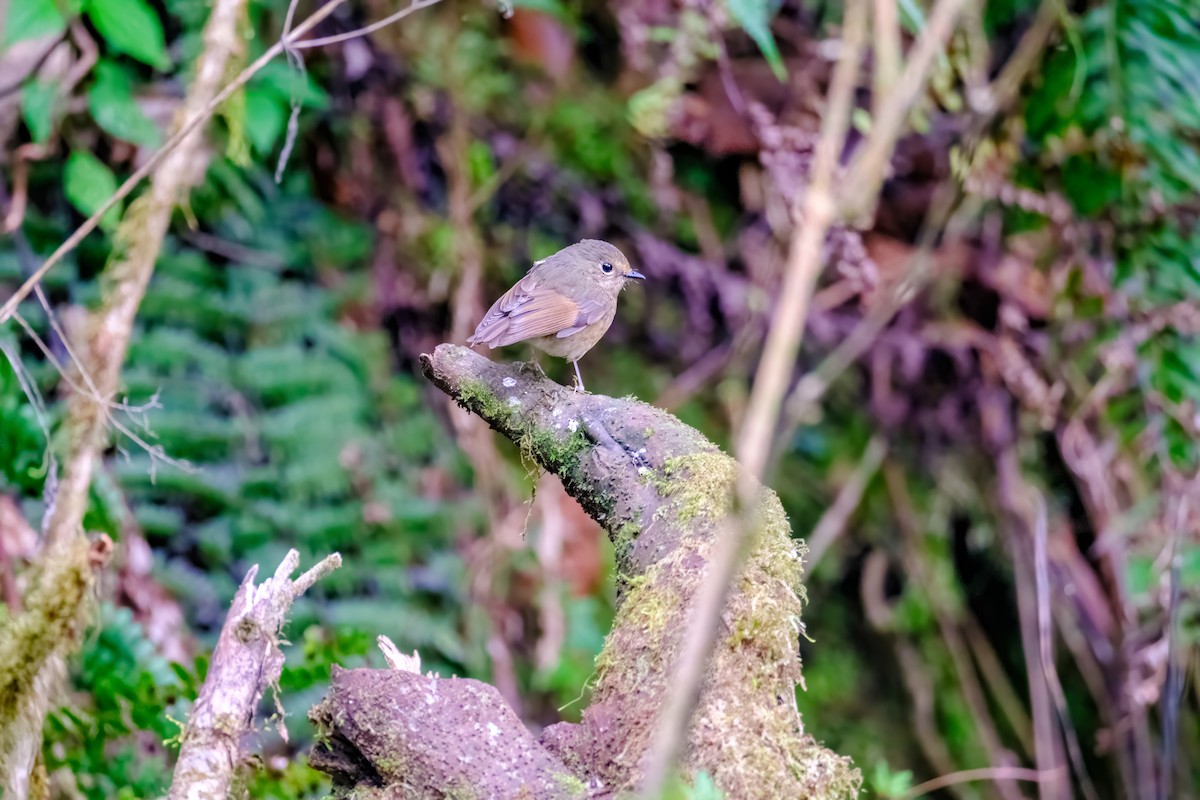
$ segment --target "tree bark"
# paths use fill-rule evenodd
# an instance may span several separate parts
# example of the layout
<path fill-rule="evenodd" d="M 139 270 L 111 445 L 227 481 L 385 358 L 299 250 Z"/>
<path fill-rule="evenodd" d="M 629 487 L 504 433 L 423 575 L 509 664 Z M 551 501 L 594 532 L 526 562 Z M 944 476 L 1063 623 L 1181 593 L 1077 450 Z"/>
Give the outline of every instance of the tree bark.
<path fill-rule="evenodd" d="M 520 365 L 494 363 L 463 347 L 442 345 L 422 359 L 424 374 L 457 402 L 516 443 L 524 455 L 560 477 L 567 491 L 606 529 L 616 549 L 619 609 L 596 666 L 598 682 L 580 724 L 559 723 L 543 732 L 536 758 L 553 773 L 561 763 L 576 779 L 546 789 L 530 783 L 523 789 L 535 797 L 603 795 L 639 787 L 657 719 L 672 683 L 672 669 L 723 518 L 730 513 L 739 475 L 739 465 L 698 432 L 668 413 L 639 401 L 573 392 Z M 728 798 L 824 798 L 856 795 L 861 779 L 848 760 L 822 747 L 804 729 L 793 695 L 801 676 L 797 644 L 801 626 L 803 545 L 794 539 L 776 494 L 760 487 L 752 548 L 729 595 L 684 750 L 687 777 L 705 771 Z M 409 782 L 410 758 L 431 745 L 451 763 L 460 755 L 487 762 L 490 753 L 503 760 L 506 742 L 489 742 L 486 730 L 454 723 L 450 712 L 395 701 L 393 683 L 358 670 L 338 673 L 333 690 L 312 715 L 333 748 L 319 744 L 312 763 L 335 774 L 342 790 L 402 791 L 404 797 L 442 798 L 462 789 L 462 772 L 423 767 L 419 786 Z M 510 709 L 500 708 L 480 698 L 462 700 L 481 719 L 489 718 L 507 736 L 518 736 Z M 474 772 L 467 779 L 476 797 L 519 797 L 489 772 Z M 409 675 L 409 691 L 442 692 L 446 686 L 472 682 Z M 369 726 L 354 721 L 364 707 L 373 711 Z M 408 738 L 415 725 L 423 736 Z"/>

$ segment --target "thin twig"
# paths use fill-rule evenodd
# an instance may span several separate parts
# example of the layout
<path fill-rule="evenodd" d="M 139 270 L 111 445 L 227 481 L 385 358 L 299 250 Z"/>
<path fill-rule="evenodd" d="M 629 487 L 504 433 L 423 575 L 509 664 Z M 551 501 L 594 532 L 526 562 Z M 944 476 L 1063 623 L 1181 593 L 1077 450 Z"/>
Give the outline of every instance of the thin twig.
<path fill-rule="evenodd" d="M 88 385 L 84 387 L 73 381 L 67 367 L 60 362 L 48 345 L 21 314 L 15 312 L 13 317 L 72 391 L 87 397 L 100 408 L 108 423 L 150 455 L 153 469 L 155 464 L 160 461 L 185 473 L 196 473 L 196 469 L 189 461 L 169 457 L 161 445 L 152 445 L 115 417 L 112 412 L 123 412 L 149 433 L 149 426 L 145 416 L 147 412 L 161 407 L 156 395 L 144 404 L 132 405 L 127 402 L 118 402 L 101 395 L 83 363 L 70 346 L 69 339 L 58 324 L 40 286 L 35 291 L 47 314 L 53 329 L 63 343 L 74 366 Z"/>
<path fill-rule="evenodd" d="M 826 510 L 807 539 L 808 551 L 806 570 L 811 571 L 828 548 L 845 529 L 850 517 L 858 506 L 868 485 L 880 466 L 888 448 L 886 439 L 877 433 L 870 441 L 853 473 L 845 482 L 833 504 Z"/>
<path fill-rule="evenodd" d="M 1012 767 L 989 767 L 961 771 L 941 776 L 922 783 L 908 791 L 904 797 L 910 800 L 956 784 L 979 781 L 1022 781 L 1039 783 L 1056 777 L 1063 767 L 1042 772 L 1035 769 Z"/>
<path fill-rule="evenodd" d="M 1050 612 L 1051 599 L 1050 594 L 1048 557 L 1047 553 L 1048 515 L 1044 498 L 1030 486 L 1028 492 L 1032 506 L 1033 520 L 1035 587 L 1037 602 L 1038 655 L 1040 664 L 1058 715 L 1060 727 L 1066 743 L 1068 755 L 1086 800 L 1098 800 L 1098 796 L 1087 772 L 1078 739 L 1069 715 L 1065 694 L 1053 660 L 1053 623 Z"/>
<path fill-rule="evenodd" d="M 1179 652 L 1181 633 L 1180 627 L 1181 591 L 1180 581 L 1182 556 L 1180 552 L 1180 543 L 1189 515 L 1189 495 L 1181 493 L 1175 500 L 1175 514 L 1171 526 L 1171 530 L 1168 604 L 1166 626 L 1167 646 L 1167 670 L 1161 697 L 1161 732 L 1162 748 L 1161 763 L 1162 767 L 1159 785 L 1159 800 L 1167 800 L 1171 795 L 1177 758 L 1179 711 L 1182 695 L 1183 670 L 1180 663 Z M 1194 484 L 1190 489 L 1195 490 Z"/>
<path fill-rule="evenodd" d="M 379 21 L 358 29 L 340 34 L 295 43 L 290 45 L 296 49 L 309 49 L 338 43 L 365 36 L 382 29 L 405 18 L 416 11 L 435 5 L 441 0 L 413 0 L 409 6 Z"/>
<path fill-rule="evenodd" d="M 293 584 L 293 591 L 296 597 L 302 595 L 318 580 L 341 566 L 342 560 L 339 552 L 330 555 L 296 579 Z"/>

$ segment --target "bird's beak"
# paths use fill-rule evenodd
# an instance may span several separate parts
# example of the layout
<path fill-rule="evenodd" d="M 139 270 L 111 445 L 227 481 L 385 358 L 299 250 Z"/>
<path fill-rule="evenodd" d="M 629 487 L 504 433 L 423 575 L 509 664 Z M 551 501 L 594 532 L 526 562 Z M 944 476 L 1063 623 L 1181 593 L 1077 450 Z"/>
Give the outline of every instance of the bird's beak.
<path fill-rule="evenodd" d="M 645 275 L 635 270 L 631 270 L 626 277 L 630 279 L 641 281 L 646 279 Z"/>

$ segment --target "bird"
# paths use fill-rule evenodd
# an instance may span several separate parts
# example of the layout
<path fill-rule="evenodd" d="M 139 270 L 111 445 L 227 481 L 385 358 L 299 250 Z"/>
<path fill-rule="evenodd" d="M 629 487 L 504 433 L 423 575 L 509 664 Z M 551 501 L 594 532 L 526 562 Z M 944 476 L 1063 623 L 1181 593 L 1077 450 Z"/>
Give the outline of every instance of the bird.
<path fill-rule="evenodd" d="M 552 356 L 563 358 L 572 363 L 575 371 L 575 391 L 585 391 L 578 361 L 604 336 L 614 319 L 620 292 L 631 281 L 644 281 L 646 276 L 633 268 L 624 254 L 615 246 L 602 240 L 584 239 L 534 263 L 526 275 L 493 304 L 467 342 L 472 346 L 487 344 L 491 349 L 525 341 Z"/>

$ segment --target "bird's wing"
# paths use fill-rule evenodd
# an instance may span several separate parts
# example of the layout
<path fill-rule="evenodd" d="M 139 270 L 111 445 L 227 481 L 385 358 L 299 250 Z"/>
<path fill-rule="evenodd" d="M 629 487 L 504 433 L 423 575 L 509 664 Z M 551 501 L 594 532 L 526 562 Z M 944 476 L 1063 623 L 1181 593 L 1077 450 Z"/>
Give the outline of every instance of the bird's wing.
<path fill-rule="evenodd" d="M 606 305 L 602 300 L 588 300 L 578 304 L 578 314 L 573 324 L 557 332 L 557 338 L 565 338 L 579 332 L 590 325 L 598 321 L 603 317 L 606 310 Z"/>
<path fill-rule="evenodd" d="M 468 342 L 472 344 L 487 344 L 492 348 L 508 345 L 528 339 L 557 334 L 562 330 L 577 324 L 580 317 L 580 307 L 573 301 L 553 289 L 539 285 L 538 275 L 531 272 L 496 301 L 485 316 Z"/>

